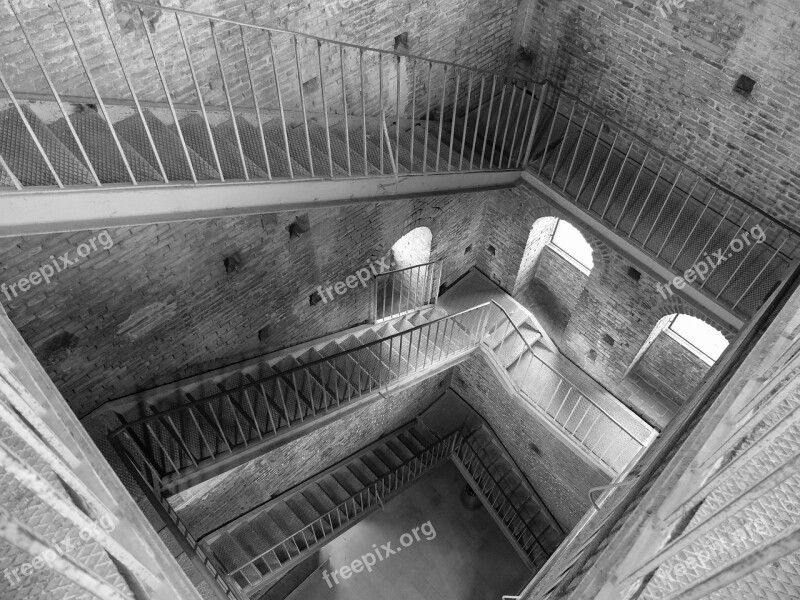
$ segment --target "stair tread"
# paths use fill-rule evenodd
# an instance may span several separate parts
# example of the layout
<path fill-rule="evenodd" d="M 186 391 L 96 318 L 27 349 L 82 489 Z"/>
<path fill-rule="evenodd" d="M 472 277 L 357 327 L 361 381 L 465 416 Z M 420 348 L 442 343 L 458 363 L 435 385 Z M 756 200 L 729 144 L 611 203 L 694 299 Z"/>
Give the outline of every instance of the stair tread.
<path fill-rule="evenodd" d="M 15 108 L 11 107 L 0 112 L 0 130 L 3 134 L 0 138 L 0 152 L 11 171 L 23 186 L 55 186 L 56 182 Z M 21 105 L 21 110 L 40 142 L 47 157 L 64 185 L 74 185 L 95 184 L 94 180 L 81 161 L 66 148 L 52 131 L 25 105 Z"/>
<path fill-rule="evenodd" d="M 176 132 L 163 122 L 157 118 L 149 110 L 142 110 L 144 117 L 167 176 L 170 181 L 192 181 L 191 172 L 186 161 L 186 153 Z M 158 163 L 139 115 L 134 114 L 114 124 L 118 135 L 123 138 L 150 164 L 157 168 Z M 187 150 L 198 180 L 219 180 L 215 169 L 204 160 L 187 144 Z"/>

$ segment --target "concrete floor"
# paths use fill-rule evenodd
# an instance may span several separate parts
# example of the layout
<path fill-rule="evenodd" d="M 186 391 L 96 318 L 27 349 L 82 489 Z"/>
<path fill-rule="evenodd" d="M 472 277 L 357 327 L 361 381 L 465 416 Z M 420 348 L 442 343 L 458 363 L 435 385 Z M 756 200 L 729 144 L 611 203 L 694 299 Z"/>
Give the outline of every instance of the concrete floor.
<path fill-rule="evenodd" d="M 385 508 L 374 513 L 326 546 L 320 553 L 322 566 L 295 590 L 286 600 L 485 600 L 518 593 L 533 575 L 485 509 L 469 510 L 461 503 L 461 495 L 466 483 L 455 466 L 449 461 L 437 467 L 412 486 L 390 501 Z M 370 572 L 352 573 L 346 580 L 338 575 L 338 586 L 329 574 L 387 543 L 399 552 L 377 562 Z M 406 547 L 400 545 L 400 536 L 429 521 L 429 525 L 417 533 L 420 538 Z M 327 572 L 331 587 L 323 580 L 323 572 Z"/>

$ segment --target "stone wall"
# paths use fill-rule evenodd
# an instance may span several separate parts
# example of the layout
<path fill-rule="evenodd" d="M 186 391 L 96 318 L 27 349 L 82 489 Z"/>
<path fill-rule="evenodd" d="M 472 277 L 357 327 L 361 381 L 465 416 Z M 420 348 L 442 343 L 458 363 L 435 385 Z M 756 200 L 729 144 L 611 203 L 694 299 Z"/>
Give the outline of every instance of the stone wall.
<path fill-rule="evenodd" d="M 13 321 L 79 417 L 106 401 L 366 323 L 370 316 L 372 289 L 358 286 L 323 302 L 312 297 L 318 287 L 335 284 L 386 253 L 401 236 L 417 227 L 428 227 L 432 233 L 432 260 L 444 259 L 443 284 L 451 283 L 475 264 L 475 253 L 464 253 L 465 244 L 479 244 L 484 203 L 499 192 L 388 202 L 255 216 L 108 229 L 108 244 L 104 233 L 88 232 L 0 239 L 0 282 L 13 285 L 63 253 L 73 264 L 54 274 L 49 284 L 43 281 L 22 293 L 17 286 L 0 297 Z M 93 249 L 82 244 L 101 237 Z M 84 258 L 74 261 L 83 248 L 90 249 Z M 304 231 L 306 216 L 310 230 Z"/>
<path fill-rule="evenodd" d="M 663 150 L 738 193 L 766 211 L 797 226 L 800 221 L 800 173 L 796 167 L 800 153 L 797 116 L 800 106 L 800 75 L 795 67 L 800 61 L 800 5 L 790 0 L 705 0 L 701 2 L 582 0 L 531 0 L 523 17 L 524 30 L 516 39 L 525 50 L 517 68 L 527 74 L 534 67 L 539 78 L 546 78 L 578 95 L 604 115 L 614 119 Z M 757 81 L 749 97 L 733 91 L 741 74 Z"/>

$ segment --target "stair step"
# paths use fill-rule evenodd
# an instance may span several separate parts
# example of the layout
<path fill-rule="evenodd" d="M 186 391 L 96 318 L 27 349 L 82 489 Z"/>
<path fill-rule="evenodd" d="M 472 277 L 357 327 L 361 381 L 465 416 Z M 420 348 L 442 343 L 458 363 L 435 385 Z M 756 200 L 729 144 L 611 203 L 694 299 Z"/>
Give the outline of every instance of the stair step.
<path fill-rule="evenodd" d="M 170 181 L 191 181 L 192 177 L 180 139 L 174 130 L 158 119 L 150 111 L 142 110 L 143 114 L 165 172 Z M 114 124 L 119 136 L 123 138 L 156 170 L 158 164 L 140 117 L 138 114 L 134 114 Z M 187 143 L 188 154 L 198 180 L 218 180 L 219 176 L 214 168 L 201 158 Z"/>
<path fill-rule="evenodd" d="M 400 127 L 400 149 L 399 156 L 401 165 L 410 171 L 417 172 L 423 172 L 423 164 L 425 164 L 424 172 L 429 172 L 434 170 L 436 161 L 434 153 L 428 152 L 426 157 L 423 142 L 412 135 L 410 128 L 404 127 Z M 396 143 L 398 132 L 398 126 L 394 125 L 389 128 L 389 137 L 392 142 L 394 151 L 396 151 Z M 413 162 L 412 164 L 411 148 L 413 145 Z M 423 157 L 425 157 L 425 163 L 423 163 Z"/>
<path fill-rule="evenodd" d="M 303 498 L 321 514 L 327 513 L 334 508 L 336 504 L 326 492 L 317 482 L 303 490 L 302 493 Z"/>
<path fill-rule="evenodd" d="M 194 113 L 180 119 L 179 123 L 187 144 L 210 165 L 216 170 L 216 161 L 218 159 L 223 174 L 226 179 L 245 179 L 245 174 L 235 137 L 229 141 L 212 128 L 213 146 L 211 142 L 205 120 L 200 114 Z M 245 155 L 245 164 L 248 176 L 252 178 L 267 178 L 267 173 L 261 169 Z M 175 124 L 170 127 L 175 131 Z M 213 151 L 216 150 L 216 159 Z"/>
<path fill-rule="evenodd" d="M 70 120 L 101 182 L 106 183 L 129 183 L 131 179 L 106 121 L 92 109 L 70 114 Z M 119 136 L 117 136 L 136 182 L 153 181 L 161 181 L 161 176 L 132 146 Z M 77 143 L 68 126 L 66 119 L 62 118 L 49 126 L 66 148 L 88 168 L 83 158 Z"/>
<path fill-rule="evenodd" d="M 245 155 L 263 171 L 267 172 L 267 166 L 264 157 L 264 146 L 269 160 L 269 170 L 273 178 L 291 177 L 289 173 L 295 177 L 308 177 L 309 173 L 298 161 L 292 160 L 290 173 L 290 162 L 286 153 L 286 147 L 282 131 L 282 126 L 279 120 L 262 121 L 262 127 L 264 134 L 262 139 L 257 126 L 238 116 L 236 121 Z M 229 120 L 215 128 L 221 137 L 230 143 L 236 144 L 236 135 L 232 121 Z"/>
<path fill-rule="evenodd" d="M 11 171 L 23 185 L 36 186 L 55 186 L 56 182 L 15 108 L 12 107 L 0 112 L 0 130 L 3 134 L 0 138 L 0 152 Z M 64 185 L 95 184 L 94 179 L 79 159 L 66 148 L 52 131 L 26 106 L 22 105 L 21 110 L 39 140 L 46 155 Z"/>
<path fill-rule="evenodd" d="M 361 456 L 360 459 L 378 478 L 380 478 L 386 475 L 391 471 L 390 467 L 377 456 L 372 453 Z"/>
<path fill-rule="evenodd" d="M 354 176 L 361 176 L 365 175 L 364 168 L 365 163 L 364 152 L 365 143 L 362 134 L 363 129 L 355 119 L 351 119 L 347 137 L 349 137 L 351 160 L 351 167 Z M 380 175 L 380 148 L 377 146 L 368 138 L 366 141 L 366 165 L 368 169 L 368 175 Z M 343 122 L 331 127 L 331 133 L 343 141 L 346 139 L 346 135 Z M 384 173 L 389 173 L 385 166 Z"/>
<path fill-rule="evenodd" d="M 329 498 L 336 504 L 338 504 L 348 499 L 350 495 L 336 480 L 331 477 L 326 477 L 318 482 L 319 487 L 321 487 Z"/>
<path fill-rule="evenodd" d="M 371 470 L 365 462 L 359 459 L 356 459 L 348 465 L 348 468 L 355 477 L 359 480 L 363 487 L 365 487 L 376 481 L 379 477 L 375 472 Z"/>
<path fill-rule="evenodd" d="M 353 495 L 363 490 L 364 486 L 356 476 L 346 468 L 339 470 L 332 474 L 333 477 L 339 485 L 347 491 L 349 495 Z"/>

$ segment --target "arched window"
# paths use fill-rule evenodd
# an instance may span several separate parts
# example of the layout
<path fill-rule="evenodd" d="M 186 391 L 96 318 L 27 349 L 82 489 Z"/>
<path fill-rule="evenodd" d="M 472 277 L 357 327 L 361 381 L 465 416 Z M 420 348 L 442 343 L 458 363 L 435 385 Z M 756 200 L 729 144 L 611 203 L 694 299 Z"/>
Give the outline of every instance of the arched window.
<path fill-rule="evenodd" d="M 729 344 L 722 333 L 710 325 L 697 318 L 683 314 L 672 315 L 667 330 L 671 336 L 692 352 L 707 363 L 712 366 Z"/>
<path fill-rule="evenodd" d="M 592 248 L 579 231 L 572 225 L 568 222 L 558 218 L 551 240 L 551 244 L 567 258 L 587 274 L 591 271 L 593 267 Z"/>

